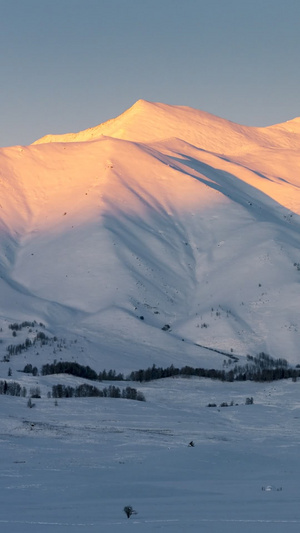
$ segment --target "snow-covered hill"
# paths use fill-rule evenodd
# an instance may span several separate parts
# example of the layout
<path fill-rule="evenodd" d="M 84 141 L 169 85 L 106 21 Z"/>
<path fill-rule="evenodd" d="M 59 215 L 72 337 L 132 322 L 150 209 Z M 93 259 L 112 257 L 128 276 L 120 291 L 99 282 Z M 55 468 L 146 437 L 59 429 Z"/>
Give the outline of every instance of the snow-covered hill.
<path fill-rule="evenodd" d="M 19 146 L 0 149 L 0 295 L 0 308 L 3 348 L 11 341 L 8 323 L 26 320 L 42 321 L 49 332 L 72 339 L 77 338 L 86 346 L 76 356 L 99 369 L 105 367 L 128 370 L 153 364 L 187 364 L 217 366 L 224 357 L 199 345 L 239 356 L 265 351 L 275 357 L 284 357 L 293 363 L 299 362 L 300 288 L 299 216 L 300 212 L 300 118 L 267 128 L 249 128 L 190 108 L 140 101 L 119 117 L 80 133 L 45 137 L 28 147 Z M 161 329 L 166 325 L 171 326 L 167 332 Z"/>

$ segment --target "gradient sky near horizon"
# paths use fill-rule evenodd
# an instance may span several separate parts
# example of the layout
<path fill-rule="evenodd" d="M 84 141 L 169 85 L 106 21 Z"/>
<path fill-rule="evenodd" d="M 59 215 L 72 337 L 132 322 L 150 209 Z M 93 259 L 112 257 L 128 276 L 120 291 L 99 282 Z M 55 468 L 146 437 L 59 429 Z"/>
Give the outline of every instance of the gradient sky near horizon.
<path fill-rule="evenodd" d="M 254 126 L 265 126 L 289 120 L 300 115 L 300 0 L 13 0 L 0 0 L 0 146 L 28 144 L 48 133 L 63 133 L 79 131 L 116 117 L 140 99 L 194 107 L 242 124 Z"/>

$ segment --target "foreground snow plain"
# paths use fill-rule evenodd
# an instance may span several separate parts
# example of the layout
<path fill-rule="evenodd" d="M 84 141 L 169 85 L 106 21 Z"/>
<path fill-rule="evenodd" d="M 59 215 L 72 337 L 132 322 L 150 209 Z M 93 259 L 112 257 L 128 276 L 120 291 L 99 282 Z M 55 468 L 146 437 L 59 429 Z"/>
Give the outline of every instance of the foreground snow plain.
<path fill-rule="evenodd" d="M 297 532 L 300 525 L 299 492 L 300 466 L 299 461 L 300 417 L 299 384 L 290 380 L 266 384 L 252 383 L 228 383 L 196 378 L 169 378 L 145 384 L 134 383 L 146 396 L 146 402 L 104 398 L 89 399 L 81 398 L 59 399 L 56 406 L 53 398 L 36 399 L 34 408 L 27 408 L 27 399 L 2 396 L 0 450 L 2 467 L 0 479 L 1 501 L 1 531 L 15 533 L 36 533 L 93 531 L 190 532 Z M 138 512 L 128 520 L 123 511 L 124 505 L 131 505 Z M 254 405 L 245 405 L 245 397 L 253 397 Z M 221 402 L 234 403 L 226 407 L 220 407 Z M 216 403 L 218 407 L 207 407 L 207 403 Z M 49 383 L 58 377 L 48 376 Z M 187 446 L 192 439 L 195 447 Z M 76 379 L 68 377 L 70 385 Z"/>

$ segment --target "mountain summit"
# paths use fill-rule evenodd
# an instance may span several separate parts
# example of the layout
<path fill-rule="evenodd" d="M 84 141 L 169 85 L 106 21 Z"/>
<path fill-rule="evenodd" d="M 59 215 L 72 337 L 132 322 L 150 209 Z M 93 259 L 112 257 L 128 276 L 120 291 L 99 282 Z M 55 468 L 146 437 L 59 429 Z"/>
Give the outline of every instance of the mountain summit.
<path fill-rule="evenodd" d="M 0 267 L 1 315 L 3 321 L 12 320 L 40 319 L 51 329 L 90 338 L 92 358 L 102 357 L 107 367 L 111 358 L 132 370 L 138 357 L 145 362 L 196 364 L 205 357 L 207 361 L 219 352 L 244 356 L 264 351 L 294 362 L 299 360 L 298 350 L 300 258 L 299 245 L 300 183 L 300 119 L 264 128 L 246 127 L 189 107 L 167 105 L 140 100 L 119 117 L 84 131 L 62 135 L 47 135 L 30 146 L 0 149 Z"/>
<path fill-rule="evenodd" d="M 199 148 L 210 151 L 217 152 L 221 154 L 235 153 L 253 148 L 258 145 L 272 148 L 281 147 L 283 143 L 290 148 L 297 148 L 299 144 L 299 118 L 287 123 L 265 128 L 258 128 L 243 126 L 215 116 L 208 113 L 183 106 L 173 106 L 160 103 L 154 103 L 139 99 L 133 106 L 118 117 L 97 126 L 80 132 L 60 135 L 48 135 L 38 140 L 34 144 L 54 142 L 82 142 L 100 139 L 102 135 L 134 142 L 150 143 L 170 138 L 179 138 Z"/>

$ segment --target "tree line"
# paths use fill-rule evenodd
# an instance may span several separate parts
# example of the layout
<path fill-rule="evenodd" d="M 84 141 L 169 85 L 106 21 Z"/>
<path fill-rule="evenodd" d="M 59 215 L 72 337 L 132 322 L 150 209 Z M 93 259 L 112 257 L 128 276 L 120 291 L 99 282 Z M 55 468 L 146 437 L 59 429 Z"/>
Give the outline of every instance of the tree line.
<path fill-rule="evenodd" d="M 60 384 L 52 386 L 52 397 L 55 398 L 87 397 L 99 397 L 118 398 L 134 400 L 141 401 L 145 401 L 145 397 L 143 393 L 131 387 L 128 387 L 121 389 L 117 386 L 111 385 L 108 387 L 101 390 L 94 386 L 87 384 L 82 384 L 76 387 L 67 386 Z"/>
<path fill-rule="evenodd" d="M 26 327 L 29 328 L 33 328 L 37 326 L 39 326 L 38 325 L 37 321 L 33 320 L 35 321 L 24 321 L 21 323 L 12 323 L 8 325 L 8 328 L 14 331 L 19 331 Z M 39 325 L 41 327 L 45 327 L 45 325 L 44 324 L 40 322 Z"/>
<path fill-rule="evenodd" d="M 64 362 L 54 362 L 51 364 L 45 364 L 42 366 L 41 373 L 42 375 L 65 374 L 69 374 L 74 376 L 83 378 L 88 379 L 94 381 L 98 380 L 98 375 L 96 371 L 92 369 L 88 366 L 80 365 L 79 363 L 66 361 Z"/>
<path fill-rule="evenodd" d="M 195 376 L 232 382 L 233 381 L 252 381 L 261 382 L 272 381 L 291 378 L 296 380 L 300 375 L 300 369 L 297 367 L 290 367 L 285 359 L 274 359 L 269 355 L 262 352 L 256 356 L 247 356 L 247 363 L 244 365 L 236 365 L 228 370 L 206 369 L 201 367 L 195 368 L 187 365 L 183 367 L 179 368 L 172 365 L 165 368 L 154 366 L 131 372 L 129 379 L 133 381 L 145 382 L 163 378 L 180 376 L 187 377 Z"/>
<path fill-rule="evenodd" d="M 26 388 L 21 386 L 18 382 L 12 381 L 1 380 L 0 383 L 0 395 L 22 396 L 26 396 L 27 392 Z"/>
<path fill-rule="evenodd" d="M 196 368 L 186 365 L 182 367 L 175 367 L 173 364 L 167 367 L 158 367 L 154 364 L 150 367 L 133 371 L 125 378 L 123 373 L 118 373 L 114 370 L 97 372 L 88 366 L 80 365 L 79 363 L 66 361 L 43 365 L 41 371 L 42 375 L 55 374 L 69 374 L 94 381 L 126 381 L 147 382 L 163 378 L 180 376 L 185 377 L 190 377 L 194 376 L 231 382 L 234 381 L 252 381 L 261 382 L 272 381 L 291 378 L 296 379 L 300 377 L 300 367 L 291 367 L 285 359 L 275 359 L 263 352 L 255 356 L 247 355 L 247 363 L 244 365 L 235 365 L 229 369 L 210 369 L 199 367 Z M 23 371 L 30 371 L 30 366 L 27 364 Z M 36 366 L 32 371 L 36 372 Z"/>

